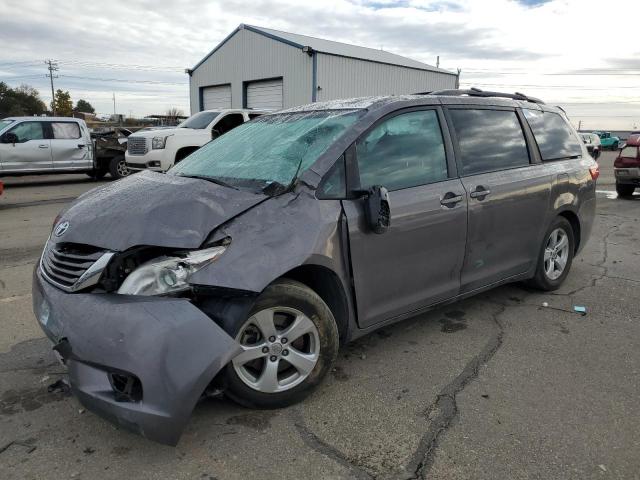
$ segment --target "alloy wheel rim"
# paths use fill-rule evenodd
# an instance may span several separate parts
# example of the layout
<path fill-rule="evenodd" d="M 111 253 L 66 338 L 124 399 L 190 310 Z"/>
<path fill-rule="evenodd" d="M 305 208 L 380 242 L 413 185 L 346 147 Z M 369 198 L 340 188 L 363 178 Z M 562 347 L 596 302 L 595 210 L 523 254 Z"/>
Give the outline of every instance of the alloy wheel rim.
<path fill-rule="evenodd" d="M 546 244 L 544 254 L 544 268 L 546 276 L 552 280 L 558 279 L 563 273 L 566 267 L 569 255 L 569 241 L 567 233 L 561 228 L 557 228 L 550 233 Z"/>
<path fill-rule="evenodd" d="M 117 164 L 116 169 L 119 175 L 123 177 L 129 175 L 131 171 L 127 168 L 125 160 L 122 160 Z"/>
<path fill-rule="evenodd" d="M 233 369 L 244 384 L 257 391 L 265 393 L 276 393 L 290 390 L 304 381 L 313 371 L 319 359 L 320 353 L 320 342 L 317 328 L 307 315 L 296 309 L 288 307 L 274 307 L 261 310 L 253 314 L 245 323 L 236 336 L 236 340 L 244 350 L 232 360 Z"/>

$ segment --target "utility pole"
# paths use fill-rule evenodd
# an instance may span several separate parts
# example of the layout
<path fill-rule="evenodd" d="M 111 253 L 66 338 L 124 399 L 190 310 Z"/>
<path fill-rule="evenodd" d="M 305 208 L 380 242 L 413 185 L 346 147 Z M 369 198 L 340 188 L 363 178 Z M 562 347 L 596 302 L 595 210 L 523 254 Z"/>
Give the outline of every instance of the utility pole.
<path fill-rule="evenodd" d="M 578 125 L 578 129 L 576 130 L 580 131 L 581 130 L 582 120 L 580 120 Z"/>
<path fill-rule="evenodd" d="M 439 68 L 440 62 L 440 56 L 438 55 L 436 59 L 436 68 Z"/>
<path fill-rule="evenodd" d="M 53 79 L 58 77 L 56 74 L 54 77 L 54 72 L 58 70 L 58 66 L 56 62 L 50 59 L 45 61 L 45 64 L 49 66 L 47 67 L 49 72 L 46 76 L 50 78 L 52 98 L 52 110 L 53 116 L 56 116 L 55 97 Z"/>
<path fill-rule="evenodd" d="M 115 119 L 116 111 L 116 103 L 115 94 L 113 91 L 113 109 L 114 117 Z"/>

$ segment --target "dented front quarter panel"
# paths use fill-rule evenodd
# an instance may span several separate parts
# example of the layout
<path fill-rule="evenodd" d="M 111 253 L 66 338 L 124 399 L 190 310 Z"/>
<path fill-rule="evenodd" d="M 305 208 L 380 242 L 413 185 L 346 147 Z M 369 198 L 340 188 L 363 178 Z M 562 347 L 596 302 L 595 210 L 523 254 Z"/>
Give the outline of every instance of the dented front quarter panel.
<path fill-rule="evenodd" d="M 271 199 L 235 218 L 217 230 L 214 238 L 231 237 L 231 243 L 224 254 L 214 263 L 200 270 L 190 278 L 192 283 L 255 292 L 260 292 L 273 281 L 295 268 L 304 265 L 317 265 L 327 268 L 337 274 L 347 292 L 348 278 L 340 234 L 341 204 L 339 200 L 319 200 L 315 198 L 314 191 L 304 184 L 299 184 L 295 191 Z"/>

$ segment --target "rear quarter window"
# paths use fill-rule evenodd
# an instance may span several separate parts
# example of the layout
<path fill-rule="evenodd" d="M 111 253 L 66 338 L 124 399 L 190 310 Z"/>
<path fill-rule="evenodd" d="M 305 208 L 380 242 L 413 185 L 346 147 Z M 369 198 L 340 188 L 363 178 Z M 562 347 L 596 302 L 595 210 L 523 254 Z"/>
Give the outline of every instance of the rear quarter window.
<path fill-rule="evenodd" d="M 462 174 L 466 176 L 501 170 L 528 166 L 530 162 L 527 146 L 521 125 L 515 111 L 505 110 L 471 109 L 451 109 L 450 114 L 459 147 L 458 155 L 462 166 Z"/>
<path fill-rule="evenodd" d="M 545 112 L 526 109 L 522 110 L 531 128 L 543 161 L 550 161 L 582 156 L 582 149 L 578 139 L 562 116 L 553 112 Z"/>
<path fill-rule="evenodd" d="M 53 139 L 78 139 L 81 137 L 79 125 L 74 122 L 53 122 L 51 123 L 53 134 Z"/>
<path fill-rule="evenodd" d="M 638 147 L 636 146 L 626 146 L 621 150 L 620 157 L 637 158 L 638 151 Z"/>

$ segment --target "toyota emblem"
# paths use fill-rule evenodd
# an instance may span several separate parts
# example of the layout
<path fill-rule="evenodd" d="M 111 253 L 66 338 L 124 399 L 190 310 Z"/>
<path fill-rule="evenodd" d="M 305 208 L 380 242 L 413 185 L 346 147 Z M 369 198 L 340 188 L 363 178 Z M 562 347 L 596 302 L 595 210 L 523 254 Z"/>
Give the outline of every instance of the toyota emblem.
<path fill-rule="evenodd" d="M 68 221 L 66 221 L 57 225 L 55 229 L 54 234 L 57 238 L 61 236 L 68 230 L 69 226 L 70 225 Z"/>

